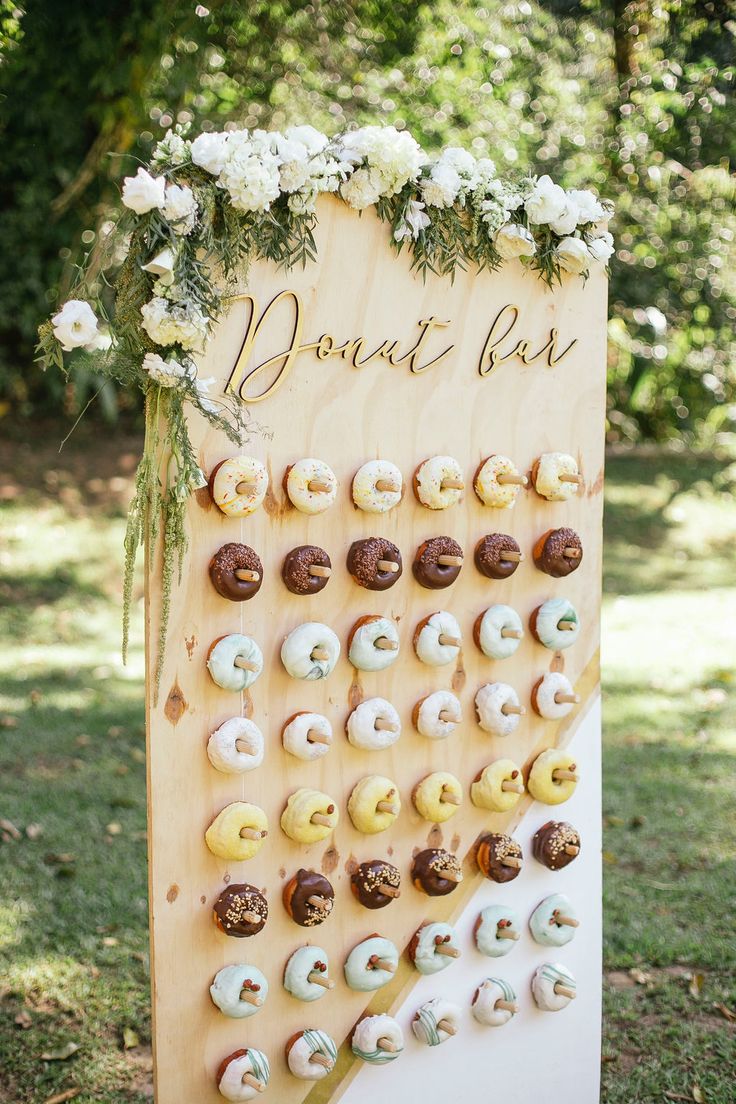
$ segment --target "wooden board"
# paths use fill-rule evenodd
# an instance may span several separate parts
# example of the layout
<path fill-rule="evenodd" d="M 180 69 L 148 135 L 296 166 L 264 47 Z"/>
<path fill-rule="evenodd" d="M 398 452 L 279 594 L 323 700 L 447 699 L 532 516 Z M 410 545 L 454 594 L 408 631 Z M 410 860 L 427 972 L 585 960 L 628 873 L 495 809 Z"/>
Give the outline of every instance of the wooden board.
<path fill-rule="evenodd" d="M 586 283 L 572 277 L 553 293 L 515 262 L 495 274 L 470 271 L 450 280 L 415 276 L 371 211 L 359 217 L 333 198 L 319 201 L 318 262 L 291 274 L 255 263 L 241 289 L 255 297 L 257 318 L 276 295 L 288 289 L 301 299 L 302 345 L 331 333 L 335 345 L 364 336 L 361 358 L 387 340 L 398 342 L 393 360 L 417 343 L 421 320 L 438 319 L 414 367 L 454 348 L 424 372 L 377 357 L 358 369 L 339 356 L 320 360 L 309 349 L 291 358 L 276 390 L 247 408 L 249 428 L 239 450 L 195 415 L 190 428 L 203 471 L 240 450 L 267 464 L 272 484 L 264 507 L 243 522 L 224 517 L 202 490 L 189 503 L 190 543 L 182 584 L 175 591 L 159 705 L 148 690 L 150 900 L 157 1104 L 216 1104 L 214 1073 L 223 1057 L 243 1045 L 265 1050 L 273 1068 L 266 1098 L 284 1104 L 358 1098 L 361 1077 L 383 1087 L 385 1101 L 398 1101 L 403 1060 L 359 1072 L 344 1045 L 335 1072 L 317 1085 L 290 1076 L 283 1047 L 292 1032 L 320 1026 L 342 1045 L 365 1008 L 408 1010 L 419 975 L 404 959 L 393 983 L 373 995 L 350 992 L 341 976 L 344 959 L 354 944 L 377 930 L 403 949 L 424 919 L 457 919 L 467 927 L 481 883 L 499 900 L 508 889 L 484 881 L 468 859 L 465 882 L 448 898 L 428 899 L 408 883 L 413 850 L 442 844 L 465 857 L 481 830 L 515 830 L 529 858 L 513 892 L 533 877 L 526 824 L 566 818 L 565 806 L 547 809 L 523 800 L 511 817 L 487 814 L 470 804 L 468 786 L 481 767 L 504 755 L 526 765 L 542 747 L 570 741 L 587 715 L 591 732 L 578 760 L 583 777 L 576 824 L 585 840 L 598 840 L 599 801 L 597 712 L 605 358 L 606 281 L 599 272 Z M 485 607 L 501 601 L 516 608 L 525 623 L 537 604 L 557 594 L 570 598 L 582 618 L 582 631 L 574 647 L 557 656 L 526 636 L 514 657 L 501 662 L 487 660 L 472 643 L 472 624 Z M 439 1052 L 461 1064 L 512 1030 L 523 1040 L 524 1024 L 544 1022 L 543 1036 L 556 1053 L 599 1014 L 600 976 L 595 969 L 578 978 L 580 998 L 561 1015 L 539 1014 L 528 999 L 529 970 L 517 981 L 524 1008 L 507 1029 L 480 1033 L 467 1014 L 467 1030 L 413 1066 L 412 1088 L 427 1091 Z M 560 504 L 523 491 L 513 511 L 485 508 L 470 489 L 477 464 L 490 453 L 504 453 L 525 473 L 545 450 L 575 454 L 586 482 L 583 494 Z M 484 734 L 474 720 L 473 697 L 482 683 L 499 680 L 513 684 L 527 708 L 533 683 L 548 669 L 565 670 L 584 700 L 559 726 L 527 713 L 515 734 L 504 741 Z M 205 828 L 225 804 L 243 799 L 258 803 L 267 813 L 271 832 L 257 857 L 246 863 L 222 863 L 204 845 Z M 330 625 L 343 643 L 343 654 L 328 680 L 305 683 L 288 678 L 278 657 L 284 635 L 310 619 Z M 212 729 L 243 710 L 267 736 L 264 765 L 242 777 L 220 774 L 210 766 L 204 747 Z M 213 685 L 205 666 L 212 641 L 232 631 L 253 635 L 266 657 L 263 674 L 242 699 Z M 207 989 L 218 968 L 237 961 L 255 963 L 269 978 L 270 994 L 264 1008 L 246 1022 L 227 1019 L 211 1003 Z M 280 831 L 279 818 L 289 794 L 303 785 L 332 795 L 342 814 L 333 838 L 312 847 L 297 846 Z M 206 573 L 210 556 L 228 540 L 255 547 L 265 566 L 263 588 L 249 603 L 229 603 L 215 592 Z M 264 890 L 271 906 L 267 927 L 255 938 L 239 941 L 220 934 L 212 924 L 212 903 L 229 880 L 251 882 Z M 345 808 L 354 783 L 371 772 L 388 775 L 398 784 L 404 807 L 391 830 L 372 837 L 354 831 Z M 381 674 L 356 673 L 346 659 L 348 632 L 358 616 L 376 613 L 396 618 L 402 640 L 399 659 Z M 326 460 L 340 480 L 339 500 L 327 512 L 310 518 L 290 507 L 280 486 L 286 465 L 308 455 Z M 373 535 L 387 537 L 402 549 L 404 576 L 383 595 L 354 584 L 343 565 L 352 540 Z M 281 906 L 282 885 L 301 865 L 324 871 L 335 885 L 336 905 L 328 921 L 315 930 L 297 927 Z M 396 745 L 379 753 L 355 750 L 344 736 L 344 721 L 358 700 L 377 695 L 390 699 L 401 715 L 404 732 Z M 411 474 L 423 459 L 442 452 L 462 464 L 468 490 L 461 504 L 440 513 L 421 507 L 411 492 Z M 403 473 L 406 490 L 402 503 L 386 515 L 369 515 L 354 508 L 349 491 L 353 474 L 364 461 L 379 457 L 394 461 Z M 456 668 L 429 668 L 418 661 L 410 644 L 417 621 L 441 607 L 455 614 L 466 641 Z M 308 941 L 327 949 L 336 989 L 314 1005 L 297 1002 L 280 985 L 288 955 Z M 404 876 L 402 897 L 380 912 L 367 912 L 352 898 L 346 869 L 351 861 L 389 856 Z M 433 593 L 415 583 L 409 565 L 424 538 L 452 535 L 465 549 L 466 564 L 453 587 Z M 250 301 L 241 298 L 228 309 L 200 366 L 200 375 L 217 379 L 209 394 L 222 396 L 241 348 L 250 313 Z M 462 780 L 466 799 L 455 817 L 439 828 L 422 820 L 412 807 L 410 792 L 425 773 L 451 769 Z M 281 748 L 281 727 L 290 714 L 303 709 L 326 713 L 337 735 L 328 756 L 310 764 L 291 757 Z M 336 570 L 317 597 L 291 596 L 279 577 L 284 554 L 304 542 L 326 548 Z M 562 525 L 577 529 L 584 543 L 584 562 L 568 579 L 556 580 L 534 569 L 531 547 L 545 529 Z M 448 740 L 430 743 L 412 728 L 414 702 L 439 688 L 453 688 L 463 703 L 464 723 Z M 497 531 L 513 534 L 527 556 L 510 580 L 491 582 L 475 571 L 471 554 L 480 536 Z M 287 296 L 264 318 L 249 366 L 288 349 L 294 324 L 293 297 Z M 569 947 L 586 948 L 595 963 L 600 942 L 596 845 L 585 859 L 593 889 L 588 922 Z M 497 358 L 526 338 L 529 364 L 513 354 L 484 375 L 478 370 L 485 342 L 502 307 L 518 306 L 518 319 L 508 308 L 495 326 Z M 462 968 L 510 977 L 517 952 L 501 960 L 484 959 L 467 936 Z M 156 573 L 148 579 L 149 671 L 153 669 L 159 597 Z M 575 345 L 553 366 L 531 354 L 547 346 L 553 326 L 558 332 L 557 355 Z M 576 1058 L 591 1084 L 599 1061 L 596 1046 Z M 567 961 L 567 948 L 546 953 L 534 944 L 535 961 Z M 487 1084 L 464 1084 L 464 1100 L 486 1100 Z M 432 993 L 443 996 L 454 966 L 433 979 Z M 418 1049 L 403 1011 L 407 1053 Z M 264 373 L 247 384 L 252 394 L 268 382 Z M 548 891 L 565 892 L 564 871 Z"/>

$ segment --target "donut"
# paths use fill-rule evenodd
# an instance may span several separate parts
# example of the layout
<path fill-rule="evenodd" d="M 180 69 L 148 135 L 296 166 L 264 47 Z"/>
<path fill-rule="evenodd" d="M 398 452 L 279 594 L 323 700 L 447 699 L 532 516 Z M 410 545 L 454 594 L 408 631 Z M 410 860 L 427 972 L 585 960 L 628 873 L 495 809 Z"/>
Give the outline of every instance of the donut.
<path fill-rule="evenodd" d="M 376 774 L 365 777 L 356 784 L 351 793 L 348 803 L 348 812 L 356 830 L 366 834 L 374 834 L 385 830 L 393 824 L 400 812 L 401 804 L 399 792 L 395 784 L 388 778 Z"/>
<path fill-rule="evenodd" d="M 263 667 L 263 656 L 259 647 L 252 638 L 241 634 L 229 634 L 219 638 L 211 645 L 207 660 L 207 668 L 214 683 L 225 690 L 240 692 L 249 688 L 261 674 Z"/>
<path fill-rule="evenodd" d="M 483 654 L 489 658 L 499 660 L 508 658 L 516 652 L 524 635 L 521 619 L 516 611 L 509 606 L 500 604 L 489 607 L 476 620 L 474 626 L 474 639 L 477 646 Z"/>
<path fill-rule="evenodd" d="M 300 788 L 290 795 L 280 820 L 281 828 L 288 837 L 298 843 L 311 844 L 323 840 L 333 832 L 339 821 L 339 812 L 333 799 L 319 791 L 307 788 Z"/>
<path fill-rule="evenodd" d="M 329 978 L 327 953 L 318 946 L 308 945 L 295 950 L 287 961 L 284 973 L 283 985 L 287 992 L 300 1001 L 313 1002 L 323 997 L 325 993 L 334 988 L 335 982 Z"/>
<path fill-rule="evenodd" d="M 483 576 L 496 580 L 506 579 L 514 573 L 524 558 L 519 546 L 515 539 L 505 534 L 493 533 L 485 536 L 479 540 L 475 548 L 474 561 L 477 569 Z"/>
<path fill-rule="evenodd" d="M 352 1035 L 351 1048 L 354 1055 L 369 1064 L 384 1064 L 398 1058 L 404 1047 L 403 1033 L 400 1026 L 396 1020 L 386 1014 L 379 1014 L 365 1017 L 357 1024 Z"/>
<path fill-rule="evenodd" d="M 475 706 L 479 725 L 485 731 L 494 736 L 505 737 L 511 735 L 517 728 L 521 717 L 527 711 L 520 704 L 516 691 L 507 684 L 496 682 L 481 686 L 475 697 Z"/>
<path fill-rule="evenodd" d="M 401 471 L 393 464 L 382 460 L 372 460 L 362 465 L 355 474 L 352 485 L 352 496 L 354 505 L 366 513 L 384 513 L 389 511 L 401 501 L 403 486 Z"/>
<path fill-rule="evenodd" d="M 254 722 L 244 717 L 237 716 L 226 721 L 210 735 L 207 746 L 208 757 L 213 767 L 222 773 L 231 774 L 241 774 L 254 769 L 261 765 L 264 757 L 264 738 L 262 732 Z"/>
<path fill-rule="evenodd" d="M 481 462 L 475 474 L 473 484 L 476 495 L 485 506 L 501 509 L 511 508 L 515 505 L 520 489 L 528 484 L 526 476 L 521 475 L 512 461 L 506 456 L 498 454 L 490 456 Z"/>
<path fill-rule="evenodd" d="M 441 922 L 424 924 L 415 933 L 408 946 L 408 956 L 420 974 L 427 975 L 440 972 L 450 965 L 454 959 L 461 957 L 455 932 L 449 924 Z"/>
<path fill-rule="evenodd" d="M 348 657 L 350 662 L 357 670 L 374 671 L 384 670 L 395 661 L 399 653 L 399 639 L 397 630 L 393 621 L 387 618 L 375 615 L 366 615 L 357 620 L 351 629 L 348 640 Z"/>
<path fill-rule="evenodd" d="M 472 1014 L 477 1021 L 485 1026 L 502 1026 L 509 1022 L 518 1010 L 515 991 L 509 983 L 499 978 L 486 978 L 475 991 L 471 1007 Z"/>
<path fill-rule="evenodd" d="M 438 771 L 430 774 L 421 780 L 413 790 L 412 799 L 417 811 L 424 819 L 434 823 L 441 823 L 451 818 L 457 811 L 462 802 L 462 786 L 458 779 L 449 772 Z"/>
<path fill-rule="evenodd" d="M 488 957 L 501 957 L 507 955 L 514 947 L 520 936 L 520 920 L 516 911 L 505 905 L 489 905 L 482 909 L 474 925 L 474 937 L 477 950 Z"/>
<path fill-rule="evenodd" d="M 510 836 L 500 833 L 484 833 L 479 838 L 476 851 L 476 860 L 481 873 L 487 878 L 499 884 L 503 884 L 516 878 L 521 871 L 523 864 L 523 854 L 520 845 Z"/>
<path fill-rule="evenodd" d="M 250 859 L 259 851 L 268 832 L 268 823 L 266 815 L 261 808 L 251 803 L 239 801 L 229 804 L 218 813 L 205 833 L 205 841 L 210 851 L 216 856 L 224 860 L 243 861 Z"/>
<path fill-rule="evenodd" d="M 213 906 L 213 919 L 218 930 L 229 936 L 237 938 L 247 938 L 259 933 L 265 925 L 268 915 L 268 905 L 265 896 L 253 886 L 246 883 L 229 884 L 220 894 Z"/>
<path fill-rule="evenodd" d="M 463 879 L 461 864 L 455 855 L 442 849 L 429 848 L 418 852 L 413 859 L 411 870 L 411 879 L 414 887 L 430 896 L 443 896 L 452 892 Z"/>
<path fill-rule="evenodd" d="M 237 1050 L 223 1060 L 216 1073 L 216 1081 L 220 1094 L 229 1101 L 249 1101 L 258 1096 L 268 1084 L 270 1076 L 270 1068 L 266 1055 L 261 1051 L 249 1048 Z"/>
<path fill-rule="evenodd" d="M 242 518 L 252 513 L 262 504 L 267 492 L 269 480 L 267 470 L 261 462 L 253 457 L 241 455 L 220 462 L 212 471 L 209 481 L 209 489 L 212 500 L 226 516 Z"/>
<path fill-rule="evenodd" d="M 316 1029 L 306 1029 L 291 1036 L 284 1047 L 289 1071 L 297 1078 L 312 1081 L 321 1080 L 331 1072 L 337 1060 L 337 1048 L 335 1042 L 326 1032 Z"/>
<path fill-rule="evenodd" d="M 214 588 L 223 598 L 238 602 L 248 600 L 254 596 L 260 589 L 263 577 L 263 567 L 260 559 L 253 549 L 242 543 L 229 543 L 222 546 L 213 556 L 209 565 L 209 575 Z"/>
<path fill-rule="evenodd" d="M 570 752 L 561 749 L 551 748 L 539 754 L 532 765 L 527 782 L 528 791 L 535 800 L 547 804 L 559 804 L 569 799 L 574 792 L 578 781 L 577 766 Z"/>
<path fill-rule="evenodd" d="M 576 859 L 580 851 L 581 844 L 580 835 L 574 827 L 567 822 L 547 821 L 534 835 L 532 841 L 532 852 L 536 860 L 551 870 L 556 871 L 564 868 Z"/>
<path fill-rule="evenodd" d="M 327 677 L 334 668 L 340 654 L 340 643 L 335 633 L 325 625 L 315 622 L 307 622 L 298 626 L 289 633 L 284 640 L 281 649 L 281 658 L 284 668 L 291 677 L 303 680 L 317 680 Z"/>
<path fill-rule="evenodd" d="M 534 610 L 530 619 L 530 628 L 535 639 L 549 649 L 559 651 L 568 648 L 576 642 L 580 628 L 577 612 L 572 604 L 565 598 L 553 598 L 546 601 Z"/>
<path fill-rule="evenodd" d="M 554 894 L 547 897 L 538 905 L 529 918 L 529 926 L 532 937 L 539 945 L 560 947 L 572 941 L 579 923 L 575 909 L 568 898 L 561 894 Z"/>
<path fill-rule="evenodd" d="M 515 807 L 524 792 L 523 778 L 519 767 L 511 759 L 497 759 L 485 767 L 471 784 L 470 793 L 472 803 L 477 807 L 494 812 L 508 812 Z"/>
<path fill-rule="evenodd" d="M 416 654 L 420 661 L 431 666 L 441 666 L 456 661 L 462 645 L 462 635 L 460 627 L 454 616 L 446 611 L 438 611 L 420 621 L 415 631 L 413 642 Z"/>
<path fill-rule="evenodd" d="M 291 918 L 298 924 L 305 927 L 317 926 L 324 922 L 332 911 L 334 904 L 334 888 L 326 877 L 314 871 L 300 868 L 284 887 L 282 896 L 284 907 Z"/>
<path fill-rule="evenodd" d="M 413 486 L 416 498 L 421 504 L 430 509 L 441 510 L 451 507 L 461 501 L 465 485 L 462 470 L 457 460 L 448 456 L 434 456 L 422 462 L 416 470 L 413 477 Z"/>
<path fill-rule="evenodd" d="M 531 697 L 532 708 L 544 719 L 557 720 L 566 716 L 580 700 L 579 696 L 575 694 L 571 683 L 562 673 L 550 672 L 541 677 L 535 684 L 532 690 Z"/>
<path fill-rule="evenodd" d="M 350 989 L 363 992 L 374 991 L 391 981 L 398 966 L 399 956 L 397 948 L 390 940 L 374 935 L 356 945 L 349 954 L 344 965 L 345 982 Z"/>
<path fill-rule="evenodd" d="M 571 528 L 565 527 L 547 530 L 535 544 L 533 550 L 534 563 L 539 570 L 555 578 L 566 577 L 577 569 L 582 561 L 583 552 L 581 540 L 578 534 Z"/>
<path fill-rule="evenodd" d="M 324 550 L 314 545 L 300 545 L 289 551 L 283 561 L 281 573 L 283 582 L 288 590 L 295 595 L 313 595 L 322 591 L 329 581 L 332 570 L 330 557 Z"/>
<path fill-rule="evenodd" d="M 443 998 L 433 998 L 420 1006 L 415 1013 L 412 1023 L 412 1029 L 417 1040 L 429 1046 L 437 1046 L 456 1034 L 458 1030 L 461 1011 L 457 1005 Z"/>
<path fill-rule="evenodd" d="M 380 537 L 371 537 L 352 542 L 347 557 L 347 570 L 357 584 L 370 591 L 385 591 L 392 587 L 402 574 L 402 558 L 398 547 L 390 541 Z"/>
<path fill-rule="evenodd" d="M 223 1014 L 230 1018 L 240 1019 L 249 1017 L 257 1013 L 264 1003 L 268 994 L 268 983 L 264 975 L 256 967 L 246 964 L 225 966 L 217 972 L 209 990 L 212 1001 Z"/>
<path fill-rule="evenodd" d="M 286 722 L 282 731 L 282 743 L 285 750 L 290 754 L 304 761 L 313 761 L 327 754 L 332 742 L 332 727 L 328 719 L 320 714 L 305 711 L 301 711 L 292 715 Z"/>
<path fill-rule="evenodd" d="M 459 699 L 449 691 L 437 691 L 422 699 L 415 705 L 412 715 L 412 721 L 420 734 L 430 739 L 437 740 L 446 738 L 453 732 L 462 719 L 461 707 Z"/>
<path fill-rule="evenodd" d="M 346 729 L 349 742 L 355 747 L 365 750 L 382 750 L 394 744 L 401 736 L 401 721 L 395 708 L 383 698 L 376 697 L 365 700 L 354 709 L 347 720 Z"/>
<path fill-rule="evenodd" d="M 358 902 L 365 907 L 373 910 L 385 907 L 400 896 L 401 875 L 396 867 L 383 860 L 372 860 L 361 863 L 351 874 L 351 890 Z"/>
<path fill-rule="evenodd" d="M 565 501 L 577 494 L 583 482 L 579 472 L 577 462 L 573 456 L 558 452 L 543 453 L 532 465 L 532 480 L 534 488 L 538 495 L 550 501 Z"/>
<path fill-rule="evenodd" d="M 443 589 L 456 581 L 463 566 L 463 551 L 461 546 L 449 536 L 439 536 L 423 542 L 416 551 L 412 567 L 414 577 L 421 586 L 431 590 Z"/>
<path fill-rule="evenodd" d="M 574 976 L 561 964 L 545 963 L 537 968 L 531 983 L 532 994 L 536 1004 L 542 1011 L 557 1011 L 566 1007 L 576 996 L 576 982 Z"/>
<path fill-rule="evenodd" d="M 337 479 L 327 464 L 320 460 L 306 457 L 287 467 L 283 481 L 284 490 L 292 505 L 300 512 L 311 515 L 322 513 L 334 503 L 337 493 Z"/>

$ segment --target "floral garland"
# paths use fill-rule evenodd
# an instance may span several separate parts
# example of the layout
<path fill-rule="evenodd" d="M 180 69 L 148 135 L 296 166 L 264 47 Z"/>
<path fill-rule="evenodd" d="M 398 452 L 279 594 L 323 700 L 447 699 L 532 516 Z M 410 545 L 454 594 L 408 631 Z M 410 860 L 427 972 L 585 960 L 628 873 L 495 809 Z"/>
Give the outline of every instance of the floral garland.
<path fill-rule="evenodd" d="M 123 212 L 106 235 L 104 256 L 82 266 L 70 298 L 39 330 L 39 361 L 68 372 L 63 353 L 76 352 L 73 364 L 144 392 L 146 437 L 125 534 L 123 658 L 127 653 L 134 566 L 139 546 L 147 544 L 151 563 L 159 534 L 162 552 L 162 599 L 155 684 L 160 680 L 174 575 L 181 571 L 187 546 L 185 511 L 187 496 L 207 483 L 191 448 L 185 407 L 188 402 L 238 445 L 244 429 L 243 411 L 234 400 L 216 401 L 207 395 L 212 381 L 198 376 L 195 357 L 203 351 L 221 310 L 223 290 L 215 284 L 213 273 L 223 273 L 226 285 L 242 275 L 253 258 L 264 258 L 286 268 L 315 259 L 316 201 L 322 193 L 333 193 L 358 212 L 374 205 L 378 217 L 389 224 L 396 250 L 410 249 L 415 270 L 449 276 L 469 264 L 493 270 L 506 260 L 518 259 L 552 286 L 566 272 L 586 277 L 592 264 L 607 264 L 615 246 L 606 226 L 613 207 L 587 190 L 564 190 L 547 176 L 500 179 L 492 161 L 452 147 L 431 159 L 408 132 L 375 125 L 347 131 L 331 139 L 308 125 L 279 132 L 236 130 L 203 133 L 189 141 L 184 127 L 169 132 L 155 148 L 150 166 L 125 179 L 122 190 Z M 113 314 L 105 308 L 106 271 L 115 267 Z"/>

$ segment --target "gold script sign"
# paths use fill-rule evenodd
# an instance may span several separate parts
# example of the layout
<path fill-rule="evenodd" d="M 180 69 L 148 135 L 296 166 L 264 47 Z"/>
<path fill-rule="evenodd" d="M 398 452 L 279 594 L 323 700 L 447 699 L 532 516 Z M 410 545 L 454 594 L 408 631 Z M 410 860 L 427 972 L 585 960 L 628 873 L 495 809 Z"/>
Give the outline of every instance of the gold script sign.
<path fill-rule="evenodd" d="M 434 332 L 451 326 L 453 322 L 432 316 L 418 322 L 419 335 L 411 346 L 403 351 L 400 339 L 386 339 L 373 349 L 368 349 L 365 336 L 350 338 L 341 342 L 330 334 L 324 334 L 314 341 L 303 341 L 303 305 L 297 292 L 286 289 L 275 296 L 262 312 L 255 297 L 248 294 L 233 296 L 229 302 L 244 301 L 251 307 L 242 344 L 225 388 L 226 392 L 236 394 L 245 403 L 261 402 L 275 393 L 291 372 L 298 356 L 311 351 L 320 361 L 336 356 L 358 369 L 377 362 L 389 363 L 392 367 L 407 367 L 412 374 L 418 375 L 447 359 L 456 346 L 451 344 L 438 354 L 431 356 L 428 346 Z M 551 367 L 560 362 L 578 342 L 576 338 L 558 352 L 558 330 L 552 327 L 544 344 L 535 350 L 530 339 L 517 336 L 520 308 L 512 303 L 500 309 L 492 321 L 476 368 L 483 378 L 493 372 L 498 365 L 515 358 L 527 365 L 543 360 Z M 281 351 L 249 368 L 256 340 L 263 337 L 277 308 L 285 303 L 290 311 L 291 323 L 287 346 Z"/>

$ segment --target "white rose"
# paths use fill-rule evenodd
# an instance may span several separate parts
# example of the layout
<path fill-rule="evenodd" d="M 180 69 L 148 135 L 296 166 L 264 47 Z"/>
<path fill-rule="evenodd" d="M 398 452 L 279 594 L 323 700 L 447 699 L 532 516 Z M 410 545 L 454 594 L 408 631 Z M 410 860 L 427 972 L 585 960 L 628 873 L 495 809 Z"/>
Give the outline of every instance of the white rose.
<path fill-rule="evenodd" d="M 568 193 L 565 200 L 565 206 L 561 214 L 555 219 L 550 221 L 549 225 L 553 232 L 561 236 L 570 235 L 576 229 L 579 220 L 578 216 L 579 214 L 577 206 L 570 198 Z"/>
<path fill-rule="evenodd" d="M 173 184 L 168 184 L 165 190 L 165 203 L 163 209 L 163 213 L 167 220 L 172 223 L 174 231 L 185 235 L 190 233 L 195 224 L 198 210 L 196 200 L 192 191 L 187 185 L 181 186 Z"/>
<path fill-rule="evenodd" d="M 598 222 L 606 217 L 606 212 L 599 200 L 590 190 L 570 190 L 567 194 L 577 208 L 578 212 L 577 223 L 581 225 Z"/>
<path fill-rule="evenodd" d="M 441 164 L 445 165 L 455 170 L 459 175 L 470 179 L 475 174 L 476 168 L 476 161 L 474 156 L 464 149 L 455 147 L 448 147 L 443 151 L 439 160 Z"/>
<path fill-rule="evenodd" d="M 94 312 L 87 302 L 76 300 L 69 300 L 52 319 L 54 337 L 61 343 L 63 350 L 68 351 L 91 344 L 98 338 L 98 321 Z"/>
<path fill-rule="evenodd" d="M 566 209 L 567 198 L 563 189 L 554 183 L 548 175 L 544 175 L 537 180 L 531 193 L 525 203 L 525 211 L 530 222 L 536 224 L 550 223 L 562 216 Z"/>
<path fill-rule="evenodd" d="M 187 375 L 187 370 L 178 362 L 172 358 L 166 360 L 157 354 L 147 353 L 144 358 L 142 367 L 153 381 L 163 387 L 169 388 L 174 386 Z"/>
<path fill-rule="evenodd" d="M 567 237 L 562 239 L 556 247 L 555 254 L 561 268 L 570 273 L 580 275 L 588 271 L 589 263 L 589 254 L 586 244 L 581 238 Z"/>
<path fill-rule="evenodd" d="M 169 246 L 158 252 L 147 264 L 141 266 L 142 270 L 158 277 L 160 286 L 169 286 L 173 283 L 174 277 L 175 255 L 173 251 Z"/>
<path fill-rule="evenodd" d="M 216 177 L 222 171 L 226 158 L 229 134 L 224 132 L 201 133 L 191 144 L 190 149 L 192 162 Z"/>
<path fill-rule="evenodd" d="M 522 226 L 510 223 L 500 229 L 494 241 L 495 247 L 502 258 L 508 260 L 524 257 L 531 257 L 536 251 L 536 246 L 533 236 L 529 230 Z"/>
<path fill-rule="evenodd" d="M 302 125 L 288 128 L 284 131 L 284 136 L 287 140 L 297 142 L 302 144 L 310 155 L 320 153 L 328 144 L 328 137 L 310 125 Z"/>
<path fill-rule="evenodd" d="M 604 264 L 608 262 L 615 250 L 614 240 L 610 232 L 604 231 L 598 234 L 589 242 L 588 247 L 589 252 L 593 259 Z"/>
<path fill-rule="evenodd" d="M 165 179 L 161 177 L 154 177 L 141 167 L 135 177 L 125 177 L 122 192 L 122 201 L 124 205 L 140 215 L 144 214 L 155 208 L 160 209 L 165 203 Z"/>

